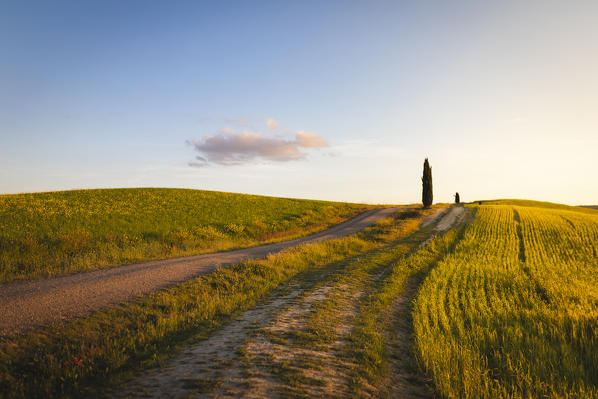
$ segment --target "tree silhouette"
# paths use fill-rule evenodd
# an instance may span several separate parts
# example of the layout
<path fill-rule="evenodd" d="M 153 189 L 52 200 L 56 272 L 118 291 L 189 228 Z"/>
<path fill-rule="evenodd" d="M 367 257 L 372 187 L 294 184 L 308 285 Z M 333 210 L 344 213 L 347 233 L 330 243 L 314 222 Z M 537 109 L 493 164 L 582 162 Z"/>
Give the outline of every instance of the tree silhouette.
<path fill-rule="evenodd" d="M 432 173 L 431 168 L 429 164 L 427 157 L 424 162 L 423 170 L 422 185 L 422 202 L 424 207 L 428 208 L 432 205 L 433 199 L 432 177 Z"/>
<path fill-rule="evenodd" d="M 455 203 L 458 204 L 460 203 L 460 197 L 458 192 L 456 192 L 455 197 Z"/>

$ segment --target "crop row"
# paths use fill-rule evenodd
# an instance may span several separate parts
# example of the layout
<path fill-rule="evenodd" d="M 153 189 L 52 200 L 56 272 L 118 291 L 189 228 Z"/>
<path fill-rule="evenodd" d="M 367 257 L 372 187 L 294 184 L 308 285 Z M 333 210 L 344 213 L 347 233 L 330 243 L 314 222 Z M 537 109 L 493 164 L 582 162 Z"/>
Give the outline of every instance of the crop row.
<path fill-rule="evenodd" d="M 569 210 L 507 205 L 484 205 L 479 208 L 476 219 L 467 230 L 453 253 L 442 260 L 430 274 L 420 289 L 414 308 L 414 324 L 417 346 L 423 365 L 433 376 L 438 390 L 446 397 L 503 397 L 516 398 L 539 397 L 598 397 L 598 259 L 595 254 L 598 243 L 598 215 Z"/>

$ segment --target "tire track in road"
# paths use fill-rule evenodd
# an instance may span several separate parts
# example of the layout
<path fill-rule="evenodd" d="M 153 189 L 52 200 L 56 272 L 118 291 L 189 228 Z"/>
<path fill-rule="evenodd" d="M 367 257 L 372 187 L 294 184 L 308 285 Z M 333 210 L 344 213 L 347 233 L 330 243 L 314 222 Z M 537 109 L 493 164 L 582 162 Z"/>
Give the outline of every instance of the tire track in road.
<path fill-rule="evenodd" d="M 416 299 L 420 288 L 428 274 L 447 254 L 441 254 L 430 260 L 428 264 L 407 278 L 402 292 L 394 300 L 385 316 L 387 325 L 385 333 L 386 343 L 390 355 L 388 361 L 388 370 L 386 378 L 377 391 L 369 397 L 377 397 L 411 399 L 433 398 L 437 397 L 434 391 L 432 378 L 423 374 L 417 363 L 417 359 L 413 321 L 413 304 Z M 457 236 L 449 246 L 448 252 L 452 253 L 459 242 L 463 237 L 465 230 L 474 218 L 476 212 L 462 207 L 453 207 L 444 213 L 435 227 L 433 237 L 445 233 L 453 228 L 459 229 Z"/>
<path fill-rule="evenodd" d="M 393 241 L 363 253 L 302 274 L 277 289 L 262 303 L 242 313 L 239 317 L 206 339 L 189 346 L 165 365 L 142 373 L 132 380 L 107 392 L 107 398 L 239 398 L 320 397 L 347 397 L 349 393 L 347 383 L 351 370 L 356 367 L 342 352 L 354 323 L 358 303 L 364 291 L 375 285 L 399 254 L 391 247 L 398 242 Z M 324 316 L 317 317 L 319 308 Z"/>

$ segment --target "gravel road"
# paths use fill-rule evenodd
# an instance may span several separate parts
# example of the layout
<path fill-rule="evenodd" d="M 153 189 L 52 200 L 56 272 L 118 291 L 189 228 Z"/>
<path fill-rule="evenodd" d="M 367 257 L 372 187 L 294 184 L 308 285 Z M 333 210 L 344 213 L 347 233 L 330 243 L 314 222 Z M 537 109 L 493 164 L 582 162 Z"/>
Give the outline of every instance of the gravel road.
<path fill-rule="evenodd" d="M 36 281 L 0 285 L 0 336 L 10 336 L 30 329 L 73 317 L 82 316 L 103 307 L 131 300 L 137 297 L 192 278 L 198 275 L 211 272 L 219 267 L 226 266 L 251 259 L 262 258 L 271 253 L 276 253 L 290 247 L 302 244 L 344 237 L 354 233 L 397 211 L 400 208 L 384 208 L 367 211 L 352 219 L 329 229 L 309 236 L 287 241 L 238 250 L 163 260 L 121 266 L 107 269 Z"/>

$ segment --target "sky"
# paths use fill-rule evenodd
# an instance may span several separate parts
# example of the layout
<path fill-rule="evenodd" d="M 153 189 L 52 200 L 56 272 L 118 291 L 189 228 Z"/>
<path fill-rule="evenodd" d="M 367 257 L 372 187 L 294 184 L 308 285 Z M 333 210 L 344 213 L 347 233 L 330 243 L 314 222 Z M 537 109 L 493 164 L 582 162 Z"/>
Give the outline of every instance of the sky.
<path fill-rule="evenodd" d="M 290 197 L 373 203 L 413 203 L 421 201 L 421 177 L 424 158 L 428 157 L 432 168 L 435 202 L 451 202 L 456 191 L 463 201 L 502 198 L 525 198 L 572 204 L 598 204 L 598 5 L 596 1 L 296 1 L 49 1 L 5 0 L 0 3 L 0 193 L 115 187 L 178 187 Z"/>

